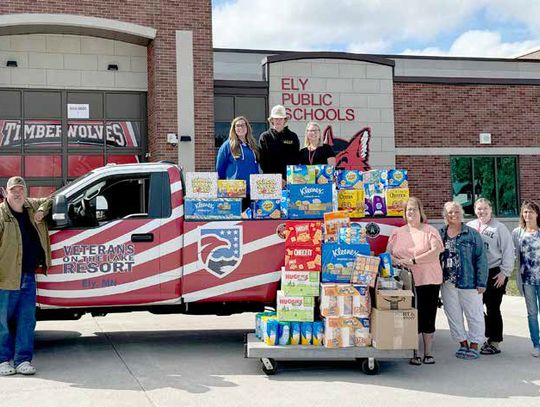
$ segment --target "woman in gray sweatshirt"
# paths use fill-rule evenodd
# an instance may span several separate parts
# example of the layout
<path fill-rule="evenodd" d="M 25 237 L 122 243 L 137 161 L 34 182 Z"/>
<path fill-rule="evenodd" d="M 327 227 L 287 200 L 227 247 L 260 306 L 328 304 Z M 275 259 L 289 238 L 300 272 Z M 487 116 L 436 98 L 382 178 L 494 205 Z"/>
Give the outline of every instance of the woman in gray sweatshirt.
<path fill-rule="evenodd" d="M 482 238 L 487 256 L 489 271 L 488 281 L 485 293 L 483 295 L 483 302 L 485 306 L 485 335 L 487 339 L 481 349 L 480 353 L 486 355 L 497 354 L 501 352 L 499 344 L 503 341 L 503 322 L 500 308 L 507 282 L 514 268 L 515 254 L 511 233 L 507 227 L 492 216 L 492 206 L 490 201 L 484 198 L 479 198 L 475 203 L 474 208 L 477 219 L 466 224 L 479 232 Z"/>

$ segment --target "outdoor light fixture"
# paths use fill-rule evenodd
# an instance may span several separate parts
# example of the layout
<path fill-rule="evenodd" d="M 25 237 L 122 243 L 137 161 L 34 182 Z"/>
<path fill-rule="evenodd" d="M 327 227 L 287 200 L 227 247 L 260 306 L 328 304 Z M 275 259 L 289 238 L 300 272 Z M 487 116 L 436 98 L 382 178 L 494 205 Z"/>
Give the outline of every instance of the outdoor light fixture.
<path fill-rule="evenodd" d="M 15 60 L 8 60 L 6 64 L 7 67 L 17 67 L 18 65 L 17 61 Z"/>
<path fill-rule="evenodd" d="M 112 71 L 118 71 L 119 68 L 117 64 L 109 64 L 107 68 L 107 70 Z"/>

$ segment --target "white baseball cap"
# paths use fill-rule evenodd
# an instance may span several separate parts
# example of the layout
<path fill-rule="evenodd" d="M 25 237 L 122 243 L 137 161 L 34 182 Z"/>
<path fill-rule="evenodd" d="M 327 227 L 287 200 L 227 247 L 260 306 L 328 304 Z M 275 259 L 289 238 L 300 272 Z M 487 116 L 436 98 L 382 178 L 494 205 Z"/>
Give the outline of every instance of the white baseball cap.
<path fill-rule="evenodd" d="M 282 105 L 275 105 L 271 110 L 269 120 L 273 118 L 287 118 L 286 110 L 284 106 Z"/>

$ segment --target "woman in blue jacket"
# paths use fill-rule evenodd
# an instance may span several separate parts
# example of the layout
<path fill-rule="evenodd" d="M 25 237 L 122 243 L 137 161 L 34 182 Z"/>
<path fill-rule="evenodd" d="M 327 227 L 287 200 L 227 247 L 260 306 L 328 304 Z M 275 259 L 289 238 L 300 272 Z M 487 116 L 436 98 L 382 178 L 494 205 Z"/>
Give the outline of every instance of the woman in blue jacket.
<path fill-rule="evenodd" d="M 223 143 L 218 152 L 216 167 L 219 179 L 230 179 L 245 180 L 247 189 L 247 198 L 244 202 L 244 208 L 249 202 L 249 179 L 251 174 L 256 174 L 260 173 L 259 162 L 259 153 L 256 142 L 252 134 L 252 129 L 247 119 L 243 115 L 233 119 L 229 133 L 229 138 Z"/>
<path fill-rule="evenodd" d="M 460 344 L 455 356 L 462 359 L 477 359 L 480 355 L 479 344 L 483 343 L 485 338 L 485 326 L 482 297 L 486 289 L 488 274 L 488 264 L 483 241 L 479 233 L 472 228 L 463 224 L 463 208 L 458 202 L 447 202 L 444 206 L 443 214 L 446 225 L 440 232 L 444 245 L 444 251 L 441 257 L 443 273 L 442 297 L 445 311 L 448 320 L 452 338 Z M 465 330 L 464 315 L 467 320 L 468 332 Z"/>

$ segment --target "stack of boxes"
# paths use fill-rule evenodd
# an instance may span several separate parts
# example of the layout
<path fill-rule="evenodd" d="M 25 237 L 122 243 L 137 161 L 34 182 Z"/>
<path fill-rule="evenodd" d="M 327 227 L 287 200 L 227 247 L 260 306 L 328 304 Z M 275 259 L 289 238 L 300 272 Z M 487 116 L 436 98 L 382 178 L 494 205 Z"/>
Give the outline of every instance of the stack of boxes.
<path fill-rule="evenodd" d="M 336 181 L 338 205 L 338 209 L 348 211 L 351 218 L 361 218 L 365 216 L 364 205 L 364 197 L 363 174 L 361 171 L 355 170 L 336 170 Z"/>
<path fill-rule="evenodd" d="M 401 276 L 403 284 L 403 289 L 384 289 L 378 283 L 375 292 L 375 306 L 372 311 L 371 320 L 371 327 L 373 347 L 384 350 L 393 349 L 418 349 L 417 314 L 417 310 L 412 307 L 413 299 L 412 284 L 409 274 Z"/>
<path fill-rule="evenodd" d="M 278 341 L 280 345 L 309 345 L 322 346 L 323 328 L 321 321 L 314 322 L 316 298 L 319 294 L 319 287 L 321 267 L 321 253 L 322 223 L 318 221 L 290 221 L 286 223 L 285 266 L 282 271 L 281 289 L 277 294 L 277 319 L 279 323 Z M 284 337 L 285 331 L 289 331 L 289 342 Z"/>
<path fill-rule="evenodd" d="M 253 201 L 251 207 L 252 219 L 280 219 L 282 216 L 281 208 L 282 192 L 282 183 L 280 174 L 252 174 L 250 177 L 250 197 Z"/>
<path fill-rule="evenodd" d="M 288 218 L 293 219 L 299 219 L 322 218 L 324 213 L 333 210 L 334 194 L 334 167 L 327 165 L 293 165 L 287 166 L 288 214 Z"/>
<path fill-rule="evenodd" d="M 242 211 L 241 198 L 246 197 L 246 183 L 242 180 L 218 180 L 217 173 L 209 172 L 188 172 L 185 177 L 186 185 L 186 198 L 184 204 L 185 218 L 189 220 L 199 219 L 204 220 L 240 219 Z"/>
<path fill-rule="evenodd" d="M 360 229 L 350 228 L 349 211 L 340 211 L 325 214 L 324 235 L 324 242 L 322 246 L 322 263 L 321 286 L 320 313 L 324 317 L 325 333 L 324 346 L 331 348 L 337 348 L 355 346 L 367 346 L 371 345 L 369 317 L 371 308 L 369 290 L 368 285 L 352 284 L 356 258 L 360 255 L 370 255 L 370 249 L 369 244 L 365 243 L 365 238 Z"/>

